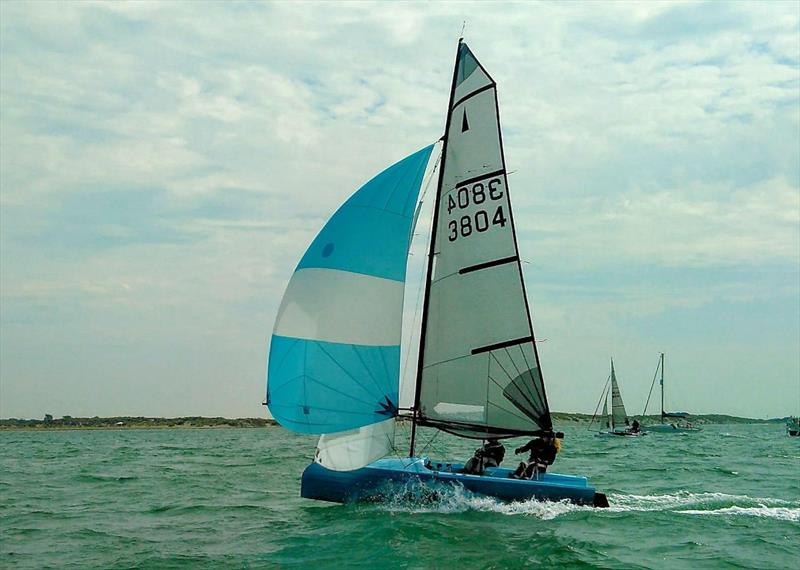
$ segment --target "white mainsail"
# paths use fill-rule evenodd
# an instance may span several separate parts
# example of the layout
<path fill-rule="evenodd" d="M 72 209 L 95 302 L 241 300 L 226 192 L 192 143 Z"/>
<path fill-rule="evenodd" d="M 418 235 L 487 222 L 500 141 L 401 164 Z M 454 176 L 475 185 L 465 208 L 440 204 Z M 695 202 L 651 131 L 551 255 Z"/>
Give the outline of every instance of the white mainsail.
<path fill-rule="evenodd" d="M 473 436 L 490 434 L 509 435 L 552 429 L 552 425 L 535 348 L 511 213 L 498 113 L 496 85 L 465 44 L 460 44 L 453 85 L 433 232 L 433 257 L 425 309 L 421 365 L 418 375 L 418 423 Z"/>
<path fill-rule="evenodd" d="M 611 421 L 612 429 L 625 426 L 627 422 L 627 415 L 616 378 L 613 361 L 613 358 L 611 361 L 611 385 L 612 407 Z"/>

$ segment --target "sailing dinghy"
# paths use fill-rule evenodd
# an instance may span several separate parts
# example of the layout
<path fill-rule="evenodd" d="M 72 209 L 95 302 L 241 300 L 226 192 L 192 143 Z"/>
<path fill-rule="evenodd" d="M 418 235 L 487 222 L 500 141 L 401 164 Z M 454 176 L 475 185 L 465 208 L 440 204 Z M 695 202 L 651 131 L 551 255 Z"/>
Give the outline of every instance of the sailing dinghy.
<path fill-rule="evenodd" d="M 650 432 L 661 433 L 690 433 L 702 431 L 699 428 L 692 425 L 690 415 L 686 412 L 669 412 L 665 410 L 664 364 L 665 358 L 664 353 L 661 353 L 657 367 L 645 407 L 642 415 L 646 415 L 649 402 L 655 380 L 660 369 L 661 413 L 659 424 L 646 426 L 644 429 Z"/>
<path fill-rule="evenodd" d="M 616 376 L 612 357 L 611 361 L 610 390 L 605 388 L 603 392 L 604 408 L 603 414 L 607 419 L 608 429 L 600 431 L 597 435 L 601 437 L 617 437 L 621 436 L 630 437 L 636 437 L 647 435 L 647 431 L 635 430 L 630 427 L 630 421 L 627 415 Z M 609 391 L 611 395 L 611 412 L 610 417 L 607 413 L 607 399 Z"/>
<path fill-rule="evenodd" d="M 494 80 L 460 39 L 453 74 L 446 125 L 442 143 L 429 246 L 414 400 L 407 414 L 412 423 L 410 454 L 391 458 L 398 415 L 403 295 L 409 245 L 418 210 L 418 197 L 428 163 L 434 160 L 433 144 L 405 158 L 366 183 L 331 218 L 306 251 L 288 285 L 276 319 L 268 363 L 267 405 L 278 423 L 300 433 L 321 434 L 313 463 L 302 473 L 302 497 L 337 502 L 379 500 L 418 482 L 429 488 L 460 486 L 471 492 L 507 500 L 541 499 L 607 507 L 606 498 L 583 477 L 539 472 L 533 479 L 511 479 L 509 468 L 488 468 L 484 475 L 464 474 L 462 466 L 414 454 L 418 428 L 424 426 L 472 439 L 528 437 L 554 432 L 533 334 L 511 210 Z"/>

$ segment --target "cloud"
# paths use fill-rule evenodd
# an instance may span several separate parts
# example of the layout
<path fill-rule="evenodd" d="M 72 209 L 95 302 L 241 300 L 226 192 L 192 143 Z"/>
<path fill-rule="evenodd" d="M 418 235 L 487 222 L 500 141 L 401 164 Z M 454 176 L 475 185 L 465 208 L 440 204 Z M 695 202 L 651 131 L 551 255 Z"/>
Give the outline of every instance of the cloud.
<path fill-rule="evenodd" d="M 0 415 L 41 415 L 41 405 L 65 413 L 259 414 L 268 334 L 286 281 L 305 247 L 333 210 L 358 186 L 387 165 L 440 138 L 456 39 L 465 19 L 467 40 L 497 80 L 512 193 L 536 327 L 550 339 L 541 348 L 555 377 L 551 390 L 558 408 L 594 407 L 587 399 L 570 397 L 570 386 L 584 386 L 607 352 L 624 346 L 631 360 L 657 342 L 681 344 L 675 334 L 633 339 L 646 318 L 680 330 L 696 311 L 723 328 L 728 311 L 788 303 L 798 294 L 800 143 L 798 15 L 794 4 L 642 3 L 574 4 L 398 3 L 207 3 L 201 13 L 182 3 L 4 3 L 1 10 L 0 121 L 0 298 L 2 305 Z M 776 394 L 794 389 L 798 326 L 777 316 L 772 336 L 779 356 L 738 358 L 735 383 L 767 370 Z M 588 354 L 569 382 L 562 382 L 579 352 Z M 784 413 L 779 399 L 764 403 L 764 413 Z M 747 352 L 738 336 L 720 349 Z"/>

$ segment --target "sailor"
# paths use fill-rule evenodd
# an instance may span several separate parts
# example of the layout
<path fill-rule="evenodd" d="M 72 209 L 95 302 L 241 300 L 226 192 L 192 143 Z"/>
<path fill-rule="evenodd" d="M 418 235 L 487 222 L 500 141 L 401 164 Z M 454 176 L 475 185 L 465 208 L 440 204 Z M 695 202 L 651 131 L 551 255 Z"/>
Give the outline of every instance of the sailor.
<path fill-rule="evenodd" d="M 516 449 L 515 454 L 530 452 L 529 460 L 521 462 L 515 472 L 510 475 L 511 478 L 521 478 L 530 479 L 538 473 L 546 471 L 547 467 L 552 464 L 555 460 L 558 449 L 555 436 L 552 432 L 543 434 L 540 438 L 533 439 L 523 446 Z"/>
<path fill-rule="evenodd" d="M 505 454 L 505 449 L 502 443 L 496 438 L 489 438 L 483 446 L 475 451 L 474 455 L 466 464 L 464 468 L 464 473 L 480 475 L 484 473 L 486 467 L 495 467 L 499 466 L 503 459 Z"/>
<path fill-rule="evenodd" d="M 634 418 L 633 423 L 631 429 L 631 433 L 639 433 L 640 431 L 640 422 Z"/>

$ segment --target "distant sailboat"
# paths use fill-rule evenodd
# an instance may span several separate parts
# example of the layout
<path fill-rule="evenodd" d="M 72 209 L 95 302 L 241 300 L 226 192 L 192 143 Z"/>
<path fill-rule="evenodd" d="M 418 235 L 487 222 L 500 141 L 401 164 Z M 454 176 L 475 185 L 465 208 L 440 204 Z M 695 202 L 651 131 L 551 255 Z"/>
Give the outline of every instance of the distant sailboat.
<path fill-rule="evenodd" d="M 662 433 L 689 433 L 702 431 L 698 428 L 693 426 L 690 420 L 690 415 L 686 412 L 669 412 L 665 410 L 665 397 L 664 370 L 665 354 L 661 353 L 657 367 L 645 407 L 642 415 L 646 415 L 647 409 L 654 384 L 660 369 L 661 413 L 661 422 L 658 424 L 647 426 L 644 429 L 651 432 Z"/>
<path fill-rule="evenodd" d="M 790 436 L 800 436 L 800 417 L 795 417 L 793 416 L 788 418 L 786 426 L 787 432 Z"/>
<path fill-rule="evenodd" d="M 605 437 L 630 436 L 635 437 L 647 435 L 647 433 L 632 427 L 626 411 L 617 380 L 615 372 L 613 357 L 611 361 L 610 390 L 604 389 L 603 397 L 604 411 L 603 415 L 607 418 L 607 429 L 601 431 L 596 435 Z M 612 407 L 610 417 L 607 413 L 607 396 L 610 391 Z"/>
<path fill-rule="evenodd" d="M 394 165 L 363 186 L 334 214 L 303 256 L 287 288 L 277 317 L 269 355 L 267 403 L 277 422 L 300 433 L 321 434 L 314 462 L 302 473 L 302 497 L 339 502 L 381 498 L 391 488 L 419 481 L 433 485 L 462 486 L 470 491 L 507 500 L 546 499 L 607 507 L 607 500 L 582 477 L 540 473 L 531 480 L 509 478 L 510 469 L 489 468 L 483 476 L 462 473 L 462 465 L 434 461 L 414 454 L 418 426 L 428 426 L 463 437 L 478 439 L 553 434 L 553 428 L 531 324 L 512 215 L 497 104 L 496 83 L 463 42 L 459 41 L 438 175 L 427 267 L 414 402 L 409 411 L 412 427 L 409 457 L 384 457 L 394 452 L 395 423 L 399 410 L 399 380 L 403 295 L 409 244 L 418 211 L 418 196 L 433 149 L 433 144 Z"/>

